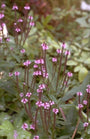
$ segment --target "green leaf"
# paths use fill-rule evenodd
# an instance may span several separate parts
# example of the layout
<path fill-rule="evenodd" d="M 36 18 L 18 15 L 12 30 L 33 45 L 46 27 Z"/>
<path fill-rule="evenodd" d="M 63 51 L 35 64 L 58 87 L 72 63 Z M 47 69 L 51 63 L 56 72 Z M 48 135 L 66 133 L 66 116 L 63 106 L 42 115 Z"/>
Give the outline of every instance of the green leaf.
<path fill-rule="evenodd" d="M 80 82 L 82 82 L 88 73 L 88 70 L 84 67 L 83 66 L 79 72 L 78 77 L 78 78 Z"/>
<path fill-rule="evenodd" d="M 68 60 L 67 65 L 72 66 L 74 66 L 78 64 L 78 63 L 72 60 Z"/>

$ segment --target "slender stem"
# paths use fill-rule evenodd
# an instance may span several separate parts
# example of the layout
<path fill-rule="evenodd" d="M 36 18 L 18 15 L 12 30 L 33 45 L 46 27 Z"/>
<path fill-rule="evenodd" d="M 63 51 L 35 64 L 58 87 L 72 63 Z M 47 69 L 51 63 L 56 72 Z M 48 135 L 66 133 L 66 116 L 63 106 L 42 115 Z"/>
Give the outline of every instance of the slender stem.
<path fill-rule="evenodd" d="M 56 117 L 56 114 L 54 112 L 54 121 L 53 126 L 55 130 Z"/>
<path fill-rule="evenodd" d="M 66 117 L 62 108 L 60 106 L 59 108 L 61 113 L 64 120 L 66 120 Z"/>
<path fill-rule="evenodd" d="M 74 131 L 72 137 L 72 139 L 74 139 L 75 136 L 80 122 L 80 119 L 78 119 L 75 130 Z"/>
<path fill-rule="evenodd" d="M 37 108 L 35 116 L 35 129 L 37 129 L 37 116 L 39 108 Z"/>

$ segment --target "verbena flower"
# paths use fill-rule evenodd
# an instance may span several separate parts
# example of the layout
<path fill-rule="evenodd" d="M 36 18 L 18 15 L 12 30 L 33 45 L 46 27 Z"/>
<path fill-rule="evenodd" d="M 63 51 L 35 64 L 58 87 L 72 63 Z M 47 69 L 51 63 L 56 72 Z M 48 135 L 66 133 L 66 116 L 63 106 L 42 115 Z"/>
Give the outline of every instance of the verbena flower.
<path fill-rule="evenodd" d="M 57 58 L 53 57 L 52 60 L 52 62 L 57 62 Z"/>
<path fill-rule="evenodd" d="M 37 134 L 36 137 L 35 135 L 33 139 L 39 139 L 39 136 Z"/>
<path fill-rule="evenodd" d="M 38 107 L 42 107 L 43 104 L 42 101 L 37 101 L 36 104 Z"/>
<path fill-rule="evenodd" d="M 82 96 L 83 95 L 82 92 L 77 92 L 77 96 Z"/>
<path fill-rule="evenodd" d="M 5 8 L 7 6 L 3 3 L 1 6 L 1 8 Z"/>
<path fill-rule="evenodd" d="M 25 49 L 23 49 L 19 51 L 23 54 L 24 52 L 25 54 Z"/>
<path fill-rule="evenodd" d="M 70 72 L 68 72 L 67 75 L 68 77 L 72 77 L 74 75 Z"/>
<path fill-rule="evenodd" d="M 87 122 L 83 123 L 84 128 L 85 127 L 88 127 L 89 123 Z"/>
<path fill-rule="evenodd" d="M 16 130 L 14 130 L 14 139 L 17 139 L 18 135 Z"/>
<path fill-rule="evenodd" d="M 41 45 L 43 50 L 47 50 L 48 49 L 48 45 L 46 43 L 42 43 Z"/>
<path fill-rule="evenodd" d="M 78 108 L 80 109 L 84 107 L 83 106 L 82 104 L 78 104 Z"/>
<path fill-rule="evenodd" d="M 21 97 L 25 96 L 24 95 L 21 91 L 20 96 Z"/>
<path fill-rule="evenodd" d="M 58 49 L 55 51 L 59 54 L 61 54 L 61 50 L 59 49 Z"/>
<path fill-rule="evenodd" d="M 30 59 L 29 61 L 28 59 L 27 61 L 23 63 L 23 65 L 28 67 L 31 63 Z"/>
<path fill-rule="evenodd" d="M 53 111 L 56 115 L 59 111 L 59 110 L 55 108 L 53 108 Z"/>
<path fill-rule="evenodd" d="M 26 97 L 30 97 L 32 94 L 31 92 L 27 92 Z"/>
<path fill-rule="evenodd" d="M 12 77 L 13 75 L 14 74 L 10 72 L 9 75 L 9 77 Z"/>
<path fill-rule="evenodd" d="M 20 101 L 25 104 L 28 102 L 28 99 L 24 98 Z"/>
<path fill-rule="evenodd" d="M 4 18 L 4 13 L 0 13 L 0 19 Z"/>
<path fill-rule="evenodd" d="M 87 105 L 87 100 L 83 100 L 83 104 L 86 105 Z"/>
<path fill-rule="evenodd" d="M 17 27 L 15 30 L 17 33 L 21 31 L 21 29 Z"/>
<path fill-rule="evenodd" d="M 18 10 L 18 7 L 15 3 L 12 8 L 12 10 Z"/>
<path fill-rule="evenodd" d="M 30 7 L 27 3 L 24 7 L 25 10 L 30 10 Z"/>
<path fill-rule="evenodd" d="M 23 130 L 27 129 L 28 128 L 28 124 L 26 123 L 25 122 L 22 126 Z"/>
<path fill-rule="evenodd" d="M 35 130 L 35 124 L 31 124 L 30 127 L 30 129 Z"/>
<path fill-rule="evenodd" d="M 21 73 L 17 71 L 14 73 L 15 76 L 19 76 L 20 74 Z"/>

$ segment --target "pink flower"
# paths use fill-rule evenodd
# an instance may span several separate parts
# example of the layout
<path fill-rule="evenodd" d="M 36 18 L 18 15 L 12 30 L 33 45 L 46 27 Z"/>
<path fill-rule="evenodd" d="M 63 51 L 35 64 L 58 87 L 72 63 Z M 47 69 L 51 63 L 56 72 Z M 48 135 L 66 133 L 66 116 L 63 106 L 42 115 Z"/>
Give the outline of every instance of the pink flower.
<path fill-rule="evenodd" d="M 20 101 L 25 104 L 28 102 L 28 99 L 24 98 Z"/>
<path fill-rule="evenodd" d="M 57 62 L 57 58 L 52 58 L 52 62 Z"/>
<path fill-rule="evenodd" d="M 31 92 L 27 92 L 26 97 L 30 97 L 32 94 Z"/>
<path fill-rule="evenodd" d="M 18 22 L 22 22 L 24 21 L 20 18 L 19 20 L 18 18 Z"/>
<path fill-rule="evenodd" d="M 43 90 L 41 89 L 37 89 L 37 93 L 43 93 Z"/>
<path fill-rule="evenodd" d="M 37 66 L 36 64 L 32 67 L 37 68 L 38 68 L 38 64 Z"/>
<path fill-rule="evenodd" d="M 39 87 L 41 89 L 45 89 L 46 87 L 46 85 L 44 84 L 40 84 Z"/>
<path fill-rule="evenodd" d="M 22 126 L 23 130 L 27 129 L 28 128 L 28 124 L 26 123 L 25 122 Z"/>
<path fill-rule="evenodd" d="M 21 31 L 21 29 L 17 27 L 15 30 L 17 33 Z"/>
<path fill-rule="evenodd" d="M 66 50 L 65 53 L 65 55 L 70 55 L 70 51 L 68 50 Z"/>
<path fill-rule="evenodd" d="M 61 48 L 62 46 L 65 50 L 66 47 L 66 44 L 64 43 L 62 43 Z"/>
<path fill-rule="evenodd" d="M 35 125 L 33 123 L 31 126 L 30 124 L 30 129 L 36 130 L 35 129 Z"/>
<path fill-rule="evenodd" d="M 86 92 L 90 94 L 90 85 L 87 85 L 87 87 Z"/>
<path fill-rule="evenodd" d="M 50 99 L 49 103 L 51 106 L 55 104 L 53 100 L 52 102 Z"/>
<path fill-rule="evenodd" d="M 37 70 L 39 71 L 36 71 L 32 74 L 37 76 L 39 75 L 43 75 L 41 73 L 41 71 Z"/>
<path fill-rule="evenodd" d="M 18 139 L 17 138 L 18 135 L 16 130 L 14 130 L 14 139 Z"/>
<path fill-rule="evenodd" d="M 35 135 L 33 139 L 39 139 L 39 136 L 36 135 L 36 137 Z"/>
<path fill-rule="evenodd" d="M 5 8 L 7 6 L 3 3 L 1 6 L 1 8 Z"/>
<path fill-rule="evenodd" d="M 86 105 L 87 105 L 87 100 L 83 100 L 83 104 Z"/>
<path fill-rule="evenodd" d="M 53 111 L 56 115 L 59 111 L 59 110 L 55 108 L 53 108 Z"/>
<path fill-rule="evenodd" d="M 0 19 L 4 18 L 4 14 L 2 13 L 0 13 Z"/>
<path fill-rule="evenodd" d="M 24 7 L 25 10 L 30 10 L 30 7 L 27 3 Z"/>
<path fill-rule="evenodd" d="M 24 95 L 21 91 L 20 96 L 21 97 L 25 96 Z"/>
<path fill-rule="evenodd" d="M 12 77 L 13 75 L 14 74 L 10 72 L 9 75 L 9 77 Z"/>
<path fill-rule="evenodd" d="M 72 77 L 74 75 L 70 72 L 68 72 L 67 75 L 68 77 Z"/>
<path fill-rule="evenodd" d="M 15 76 L 19 76 L 20 74 L 21 73 L 17 71 L 14 73 Z"/>
<path fill-rule="evenodd" d="M 50 104 L 48 102 L 44 102 L 43 105 L 44 109 L 49 109 L 50 108 Z"/>
<path fill-rule="evenodd" d="M 42 103 L 43 105 L 42 101 L 37 101 L 36 104 L 38 107 L 42 107 Z"/>
<path fill-rule="evenodd" d="M 37 59 L 39 60 L 35 60 L 35 64 L 44 64 L 44 60 L 42 59 Z"/>
<path fill-rule="evenodd" d="M 86 121 L 83 125 L 84 127 L 88 127 L 89 123 L 87 122 Z"/>
<path fill-rule="evenodd" d="M 78 108 L 80 109 L 84 107 L 83 106 L 82 104 L 78 104 Z"/>
<path fill-rule="evenodd" d="M 46 43 L 42 43 L 41 45 L 43 50 L 47 50 L 48 48 L 47 44 Z"/>
<path fill-rule="evenodd" d="M 58 49 L 55 51 L 59 54 L 62 52 L 60 51 L 62 50 Z"/>
<path fill-rule="evenodd" d="M 18 10 L 18 6 L 15 4 L 14 3 L 12 10 Z"/>
<path fill-rule="evenodd" d="M 28 16 L 28 19 L 33 20 L 33 16 Z"/>
<path fill-rule="evenodd" d="M 25 49 L 21 49 L 20 51 L 22 54 L 25 53 Z"/>
<path fill-rule="evenodd" d="M 36 24 L 33 22 L 34 21 L 30 22 L 30 26 L 32 27 Z"/>
<path fill-rule="evenodd" d="M 83 95 L 82 92 L 77 92 L 77 96 L 82 96 Z"/>
<path fill-rule="evenodd" d="M 29 61 L 28 59 L 27 61 L 23 63 L 23 65 L 28 67 L 31 63 L 30 59 Z"/>
<path fill-rule="evenodd" d="M 10 40 L 9 36 L 6 40 L 8 43 Z"/>
<path fill-rule="evenodd" d="M 43 73 L 43 77 L 47 79 L 49 75 L 48 73 Z"/>

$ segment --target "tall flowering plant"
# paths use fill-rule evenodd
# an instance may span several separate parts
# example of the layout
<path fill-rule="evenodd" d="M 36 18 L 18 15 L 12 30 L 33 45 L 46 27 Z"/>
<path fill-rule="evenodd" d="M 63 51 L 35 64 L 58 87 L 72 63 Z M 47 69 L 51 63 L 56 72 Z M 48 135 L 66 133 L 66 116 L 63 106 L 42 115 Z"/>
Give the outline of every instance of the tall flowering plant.
<path fill-rule="evenodd" d="M 73 75 L 71 72 L 67 72 L 66 68 L 66 64 L 68 59 L 69 54 L 70 56 L 70 51 L 66 50 L 66 44 L 64 43 L 62 43 L 61 48 L 56 50 L 56 56 L 49 60 L 49 57 L 47 57 L 47 52 L 49 48 L 49 47 L 46 43 L 42 43 L 40 48 L 41 50 L 41 55 L 33 62 L 32 62 L 29 60 L 27 60 L 22 63 L 24 67 L 25 71 L 24 72 L 23 84 L 22 85 L 23 90 L 21 93 L 19 85 L 19 78 L 20 74 L 17 70 L 14 74 L 16 78 L 16 82 L 18 91 L 20 98 L 20 100 L 23 105 L 28 116 L 30 120 L 31 125 L 29 125 L 26 123 L 25 122 L 22 126 L 23 130 L 27 130 L 29 132 L 37 135 L 38 132 L 38 135 L 41 129 L 39 127 L 42 126 L 44 132 L 46 137 L 51 137 L 55 136 L 56 123 L 57 115 L 61 114 L 64 120 L 66 120 L 66 118 L 63 109 L 59 107 L 56 101 L 56 100 L 61 97 L 59 96 L 62 92 L 64 93 L 66 88 L 68 87 L 70 79 Z M 29 77 L 31 66 L 32 64 L 33 66 L 33 73 L 31 82 L 29 82 Z M 49 70 L 48 63 L 50 67 L 51 65 L 51 71 Z M 34 109 L 32 109 L 32 107 L 34 104 Z M 54 86 L 51 85 L 54 83 Z M 40 125 L 40 121 L 41 123 L 41 125 Z M 63 60 L 64 57 L 64 62 Z M 52 98 L 50 97 L 53 96 Z M 34 98 L 34 103 L 33 101 Z M 51 134 L 50 132 L 51 129 Z M 38 79 L 38 83 L 37 81 Z"/>

